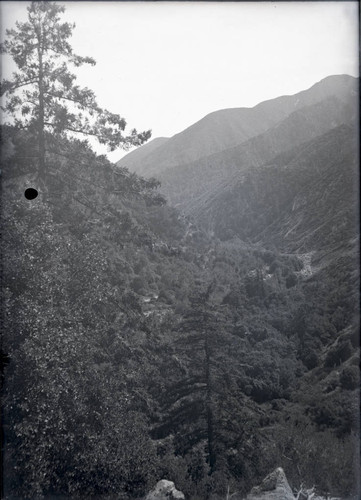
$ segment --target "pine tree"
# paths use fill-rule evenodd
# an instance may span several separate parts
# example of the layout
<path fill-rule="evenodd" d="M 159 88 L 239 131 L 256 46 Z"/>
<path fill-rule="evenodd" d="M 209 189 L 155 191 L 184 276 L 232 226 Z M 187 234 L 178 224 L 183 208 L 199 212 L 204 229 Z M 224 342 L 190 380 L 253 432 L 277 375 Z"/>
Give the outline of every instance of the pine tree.
<path fill-rule="evenodd" d="M 175 383 L 171 383 L 160 400 L 165 416 L 155 432 L 157 437 L 175 433 L 177 437 L 176 447 L 180 453 L 188 452 L 194 445 L 202 441 L 206 443 L 207 462 L 212 473 L 216 462 L 216 443 L 215 428 L 216 424 L 215 405 L 219 372 L 215 354 L 221 338 L 220 327 L 217 319 L 217 315 L 212 312 L 208 301 L 212 288 L 211 284 L 206 291 L 197 291 L 190 297 L 191 307 L 184 315 L 180 328 L 180 336 L 174 340 L 174 348 L 177 357 L 181 358 L 187 371 L 187 376 Z"/>
<path fill-rule="evenodd" d="M 1 46 L 1 52 L 11 55 L 19 71 L 13 73 L 11 81 L 3 80 L 1 86 L 1 94 L 7 97 L 2 110 L 12 117 L 12 122 L 17 128 L 30 130 L 36 138 L 38 153 L 38 175 L 43 179 L 46 174 L 46 154 L 49 141 L 55 136 L 61 137 L 79 135 L 86 137 L 95 137 L 100 143 L 108 146 L 112 151 L 119 147 L 126 149 L 132 146 L 140 145 L 150 137 L 150 131 L 139 133 L 133 128 L 128 136 L 123 134 L 127 122 L 120 116 L 98 107 L 94 92 L 87 88 L 81 88 L 75 84 L 76 77 L 68 67 L 79 67 L 85 64 L 95 65 L 95 61 L 90 57 L 82 57 L 75 54 L 69 42 L 75 24 L 61 21 L 61 14 L 65 11 L 64 7 L 54 2 L 40 1 L 33 1 L 28 8 L 28 21 L 24 23 L 16 22 L 16 29 L 6 30 L 7 39 Z"/>

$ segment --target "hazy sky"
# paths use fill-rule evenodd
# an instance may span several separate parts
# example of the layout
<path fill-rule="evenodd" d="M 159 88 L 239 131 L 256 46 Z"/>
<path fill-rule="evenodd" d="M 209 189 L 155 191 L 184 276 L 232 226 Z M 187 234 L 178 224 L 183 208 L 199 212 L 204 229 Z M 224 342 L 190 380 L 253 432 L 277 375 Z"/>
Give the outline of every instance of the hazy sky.
<path fill-rule="evenodd" d="M 73 50 L 80 55 L 88 55 L 96 58 L 97 66 L 77 69 L 79 84 L 90 87 L 96 93 L 100 105 L 125 117 L 130 127 L 135 127 L 139 130 L 152 129 L 154 137 L 174 135 L 212 111 L 232 107 L 250 107 L 264 100 L 287 94 L 293 94 L 310 86 L 328 75 L 346 73 L 358 77 L 358 2 L 350 2 L 107 2 L 59 2 L 67 7 L 63 19 L 77 23 L 72 38 Z M 25 21 L 27 2 L 1 2 L 1 35 L 18 20 Z M 3 58 L 2 76 L 5 77 L 10 69 L 9 63 Z M 118 151 L 108 156 L 115 161 L 125 153 Z"/>

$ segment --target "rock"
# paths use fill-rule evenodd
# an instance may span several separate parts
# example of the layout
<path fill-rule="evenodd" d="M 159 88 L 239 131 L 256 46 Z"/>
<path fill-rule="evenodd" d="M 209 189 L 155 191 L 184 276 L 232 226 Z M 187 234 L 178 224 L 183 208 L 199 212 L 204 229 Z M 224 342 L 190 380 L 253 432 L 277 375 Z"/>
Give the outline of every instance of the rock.
<path fill-rule="evenodd" d="M 247 500 L 295 500 L 295 498 L 290 487 L 283 469 L 279 467 L 272 472 L 264 479 L 260 485 L 253 488 L 250 493 L 247 497 Z"/>
<path fill-rule="evenodd" d="M 165 480 L 163 479 L 158 482 L 153 490 L 146 496 L 145 500 L 185 500 L 184 494 L 176 489 L 174 483 L 171 481 Z"/>

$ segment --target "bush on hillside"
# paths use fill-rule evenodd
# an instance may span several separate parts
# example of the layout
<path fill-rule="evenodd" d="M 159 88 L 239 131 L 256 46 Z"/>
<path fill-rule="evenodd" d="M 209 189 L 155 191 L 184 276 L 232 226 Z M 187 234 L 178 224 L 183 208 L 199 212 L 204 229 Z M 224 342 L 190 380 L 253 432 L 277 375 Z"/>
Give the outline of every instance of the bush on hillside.
<path fill-rule="evenodd" d="M 360 371 L 358 366 L 346 366 L 340 375 L 340 383 L 342 388 L 348 390 L 352 390 L 356 389 L 359 385 L 360 379 Z"/>
<path fill-rule="evenodd" d="M 325 361 L 325 366 L 331 368 L 339 365 L 346 360 L 351 356 L 353 351 L 351 343 L 348 339 L 346 342 L 338 342 L 327 354 Z"/>

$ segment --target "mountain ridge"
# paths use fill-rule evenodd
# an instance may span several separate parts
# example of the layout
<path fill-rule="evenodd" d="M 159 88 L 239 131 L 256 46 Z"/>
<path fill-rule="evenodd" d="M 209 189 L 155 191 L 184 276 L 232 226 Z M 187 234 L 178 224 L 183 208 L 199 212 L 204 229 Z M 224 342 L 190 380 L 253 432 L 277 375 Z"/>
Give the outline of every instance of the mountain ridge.
<path fill-rule="evenodd" d="M 338 126 L 356 118 L 353 114 L 353 103 L 346 104 L 334 97 L 330 97 L 314 105 L 302 108 L 296 111 L 267 131 L 246 141 L 239 145 L 200 159 L 187 165 L 176 166 L 158 175 L 162 185 L 162 191 L 171 203 L 185 211 L 185 213 L 194 215 L 200 202 L 200 197 L 210 195 L 216 191 L 220 182 L 233 182 L 236 177 L 246 170 L 265 163 L 268 159 L 289 149 L 326 132 L 331 128 Z"/>
<path fill-rule="evenodd" d="M 126 155 L 127 159 L 126 161 L 127 165 L 127 168 L 131 166 L 138 161 L 140 161 L 150 153 L 158 148 L 168 141 L 170 139 L 167 137 L 156 137 L 143 145 L 130 152 Z M 118 163 L 122 161 L 119 159 Z"/>
<path fill-rule="evenodd" d="M 247 172 L 244 177 L 228 185 L 228 189 L 219 194 L 219 199 L 208 204 L 208 209 L 212 210 L 212 214 L 207 216 L 205 211 L 198 213 L 198 220 L 213 221 L 213 227 L 218 227 L 217 233 L 226 226 L 224 222 L 226 218 L 236 220 L 229 215 L 233 211 L 237 212 L 238 236 L 247 239 L 251 236 L 252 240 L 259 243 L 271 242 L 284 251 L 307 251 L 312 250 L 305 241 L 305 237 L 301 238 L 303 249 L 297 246 L 297 238 L 292 238 L 291 233 L 297 234 L 301 227 L 306 230 L 313 225 L 313 219 L 317 218 L 327 222 L 326 208 L 341 220 L 345 218 L 352 221 L 353 217 L 346 217 L 344 213 L 351 210 L 357 204 L 357 194 L 354 181 L 357 177 L 357 162 L 358 158 L 355 128 L 350 125 L 343 124 L 286 152 L 276 156 L 267 163 Z M 331 234 L 324 233 L 322 239 L 313 248 L 331 248 Z M 258 207 L 256 211 L 260 221 L 253 219 L 250 203 Z M 275 236 L 280 232 L 274 229 L 277 225 L 282 228 L 286 239 Z M 312 190 L 323 191 L 321 196 L 314 195 L 312 200 L 308 197 L 312 194 Z M 301 214 L 304 209 L 309 215 L 302 214 L 303 220 L 297 221 L 297 213 Z M 235 195 L 240 201 L 241 205 L 232 206 Z M 244 213 L 250 221 L 245 225 L 242 221 Z M 341 239 L 340 233 L 342 225 L 338 227 L 337 243 Z M 228 216 L 220 214 L 222 210 L 228 210 Z M 323 209 L 322 218 L 318 212 Z M 246 205 L 241 212 L 239 207 Z"/>
<path fill-rule="evenodd" d="M 265 131 L 279 121 L 283 119 L 294 110 L 317 102 L 330 95 L 340 96 L 341 100 L 346 88 L 351 92 L 357 92 L 357 78 L 347 75 L 334 75 L 325 78 L 307 89 L 292 95 L 278 97 L 264 101 L 251 108 L 242 107 L 224 109 L 212 112 L 172 137 L 155 152 L 151 151 L 147 158 L 141 155 L 139 163 L 126 164 L 132 158 L 127 155 L 117 162 L 118 165 L 130 167 L 132 171 L 145 176 L 155 176 L 170 167 L 190 162 L 213 153 L 221 151 L 237 145 Z M 144 146 L 135 151 L 142 152 Z"/>

